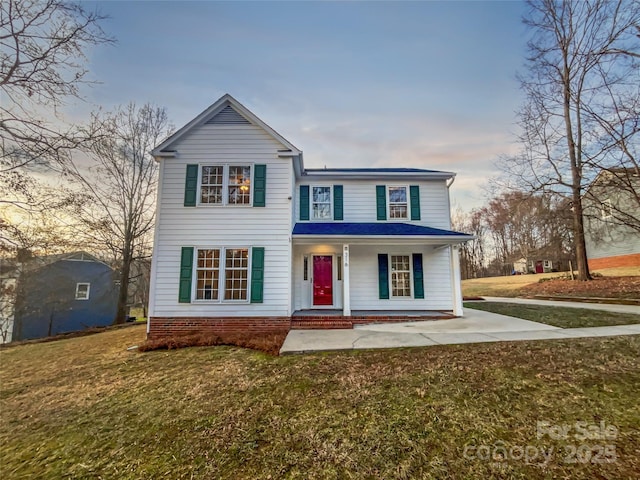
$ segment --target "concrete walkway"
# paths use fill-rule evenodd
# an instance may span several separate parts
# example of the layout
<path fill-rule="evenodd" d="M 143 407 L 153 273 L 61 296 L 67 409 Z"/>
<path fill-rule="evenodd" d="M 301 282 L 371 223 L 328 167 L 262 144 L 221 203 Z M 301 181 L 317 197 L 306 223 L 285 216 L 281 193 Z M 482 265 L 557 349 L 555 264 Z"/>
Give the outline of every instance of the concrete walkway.
<path fill-rule="evenodd" d="M 357 326 L 352 330 L 294 330 L 290 331 L 281 349 L 280 354 L 299 353 L 317 351 L 408 347 L 505 341 L 559 339 L 640 334 L 640 316 L 638 324 L 619 326 L 564 329 L 540 323 L 478 310 L 465 308 L 463 317 L 457 319 Z M 582 304 L 575 302 L 555 302 L 551 301 L 492 298 L 491 301 L 504 301 L 559 306 L 569 306 L 640 314 L 640 309 L 636 306 L 591 304 Z M 634 309 L 629 312 L 625 307 Z M 608 310 L 614 306 L 617 310 Z"/>
<path fill-rule="evenodd" d="M 486 301 L 525 304 L 562 307 L 575 308 L 579 308 L 620 313 L 628 313 L 640 315 L 640 306 L 634 305 L 625 305 L 598 303 L 575 302 L 565 301 L 558 301 L 530 299 L 499 297 L 483 297 Z"/>

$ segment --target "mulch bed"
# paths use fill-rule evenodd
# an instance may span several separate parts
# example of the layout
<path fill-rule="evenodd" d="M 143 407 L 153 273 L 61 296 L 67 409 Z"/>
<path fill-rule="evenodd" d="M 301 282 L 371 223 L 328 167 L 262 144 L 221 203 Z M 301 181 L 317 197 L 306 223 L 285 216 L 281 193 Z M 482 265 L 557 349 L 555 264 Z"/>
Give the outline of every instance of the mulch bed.
<path fill-rule="evenodd" d="M 519 294 L 528 296 L 539 295 L 551 296 L 555 295 L 581 297 L 620 298 L 629 298 L 636 299 L 640 298 L 640 276 L 626 276 L 624 277 L 597 277 L 590 281 L 580 281 L 562 278 L 558 279 L 548 280 L 542 282 L 524 286 L 519 290 Z"/>

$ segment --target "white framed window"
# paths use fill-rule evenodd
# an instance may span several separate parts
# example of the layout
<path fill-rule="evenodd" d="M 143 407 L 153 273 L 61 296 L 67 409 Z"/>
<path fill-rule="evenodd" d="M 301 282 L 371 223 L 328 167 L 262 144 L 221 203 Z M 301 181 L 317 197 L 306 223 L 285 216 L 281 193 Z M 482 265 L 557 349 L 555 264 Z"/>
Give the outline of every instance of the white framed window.
<path fill-rule="evenodd" d="M 603 219 L 607 219 L 612 217 L 613 211 L 611 201 L 610 199 L 605 199 L 601 204 L 601 218 Z"/>
<path fill-rule="evenodd" d="M 219 302 L 232 301 L 246 302 L 248 298 L 249 270 L 249 248 L 197 248 L 196 253 L 195 284 L 195 300 Z"/>
<path fill-rule="evenodd" d="M 391 296 L 395 298 L 408 298 L 412 297 L 412 287 L 411 283 L 412 273 L 411 259 L 410 255 L 389 255 L 390 265 L 390 274 Z"/>
<path fill-rule="evenodd" d="M 243 164 L 243 165 L 216 164 L 212 165 L 203 165 L 200 167 L 199 194 L 199 204 L 204 205 L 241 205 L 250 206 L 252 201 L 251 191 L 253 170 L 252 165 Z"/>
<path fill-rule="evenodd" d="M 239 205 L 249 205 L 251 198 L 251 166 L 234 166 L 228 166 L 228 204 Z"/>
<path fill-rule="evenodd" d="M 225 270 L 225 300 L 247 300 L 248 272 L 249 265 L 248 254 L 248 249 L 226 249 Z"/>
<path fill-rule="evenodd" d="M 544 260 L 543 265 L 544 268 L 551 268 L 552 266 L 552 262 L 549 260 Z"/>
<path fill-rule="evenodd" d="M 200 203 L 209 204 L 223 204 L 223 165 L 217 165 L 215 166 L 202 166 L 201 172 Z"/>
<path fill-rule="evenodd" d="M 311 186 L 311 218 L 321 220 L 332 220 L 332 188 L 329 186 Z"/>
<path fill-rule="evenodd" d="M 78 300 L 87 300 L 89 299 L 90 291 L 90 283 L 77 283 L 76 286 L 75 299 Z"/>
<path fill-rule="evenodd" d="M 408 219 L 408 186 L 387 186 L 387 197 L 388 219 Z"/>
<path fill-rule="evenodd" d="M 197 252 L 196 275 L 196 300 L 219 300 L 220 257 L 220 249 L 199 249 Z"/>

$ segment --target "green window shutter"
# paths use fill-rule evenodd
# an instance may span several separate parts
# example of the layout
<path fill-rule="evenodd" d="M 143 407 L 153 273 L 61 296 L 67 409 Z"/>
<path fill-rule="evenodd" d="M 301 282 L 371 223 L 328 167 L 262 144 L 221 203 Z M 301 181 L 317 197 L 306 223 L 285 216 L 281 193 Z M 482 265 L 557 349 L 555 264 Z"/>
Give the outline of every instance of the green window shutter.
<path fill-rule="evenodd" d="M 382 185 L 378 185 L 376 188 L 376 202 L 377 220 L 386 220 L 386 186 Z"/>
<path fill-rule="evenodd" d="M 413 271 L 414 293 L 414 298 L 419 299 L 424 299 L 424 288 L 423 271 L 423 267 L 422 254 L 413 254 Z"/>
<path fill-rule="evenodd" d="M 300 185 L 300 212 L 299 216 L 301 221 L 305 220 L 309 220 L 309 185 Z"/>
<path fill-rule="evenodd" d="M 191 285 L 192 279 L 193 259 L 194 247 L 182 247 L 181 256 L 179 292 L 179 303 L 191 303 Z"/>
<path fill-rule="evenodd" d="M 378 263 L 379 285 L 379 299 L 389 299 L 389 278 L 388 255 L 386 254 L 378 254 Z"/>
<path fill-rule="evenodd" d="M 411 220 L 420 220 L 420 205 L 419 186 L 413 184 L 410 188 L 410 200 Z"/>
<path fill-rule="evenodd" d="M 185 194 L 184 195 L 184 206 L 192 207 L 196 205 L 197 187 L 198 177 L 198 172 L 199 166 L 195 164 L 190 164 L 186 166 Z"/>
<path fill-rule="evenodd" d="M 263 303 L 264 266 L 264 247 L 252 247 L 251 285 L 250 302 L 253 303 Z"/>
<path fill-rule="evenodd" d="M 343 220 L 343 185 L 333 185 L 333 196 L 334 216 L 334 220 Z"/>
<path fill-rule="evenodd" d="M 266 170 L 267 166 L 264 164 L 258 164 L 254 166 L 254 179 L 253 202 L 253 207 L 265 207 L 266 203 Z"/>

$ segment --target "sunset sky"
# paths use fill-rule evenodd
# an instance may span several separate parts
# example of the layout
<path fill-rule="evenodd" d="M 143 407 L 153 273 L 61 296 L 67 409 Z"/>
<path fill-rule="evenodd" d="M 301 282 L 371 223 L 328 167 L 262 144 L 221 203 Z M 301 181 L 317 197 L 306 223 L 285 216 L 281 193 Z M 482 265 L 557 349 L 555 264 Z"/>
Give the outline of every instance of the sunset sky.
<path fill-rule="evenodd" d="M 523 68 L 527 32 L 521 20 L 526 8 L 523 2 L 267 2 L 108 2 L 83 2 L 86 8 L 96 7 L 110 17 L 103 26 L 118 42 L 113 46 L 100 46 L 90 52 L 90 77 L 102 83 L 84 91 L 88 102 L 76 106 L 69 114 L 82 118 L 98 104 L 107 109 L 130 101 L 149 102 L 166 107 L 173 124 L 180 128 L 225 93 L 229 93 L 303 151 L 306 167 L 415 167 L 453 171 L 459 173 L 452 190 L 454 202 L 467 210 L 482 203 L 485 195 L 480 186 L 496 172 L 493 164 L 499 155 L 515 151 L 515 112 L 522 100 L 515 73 Z"/>

